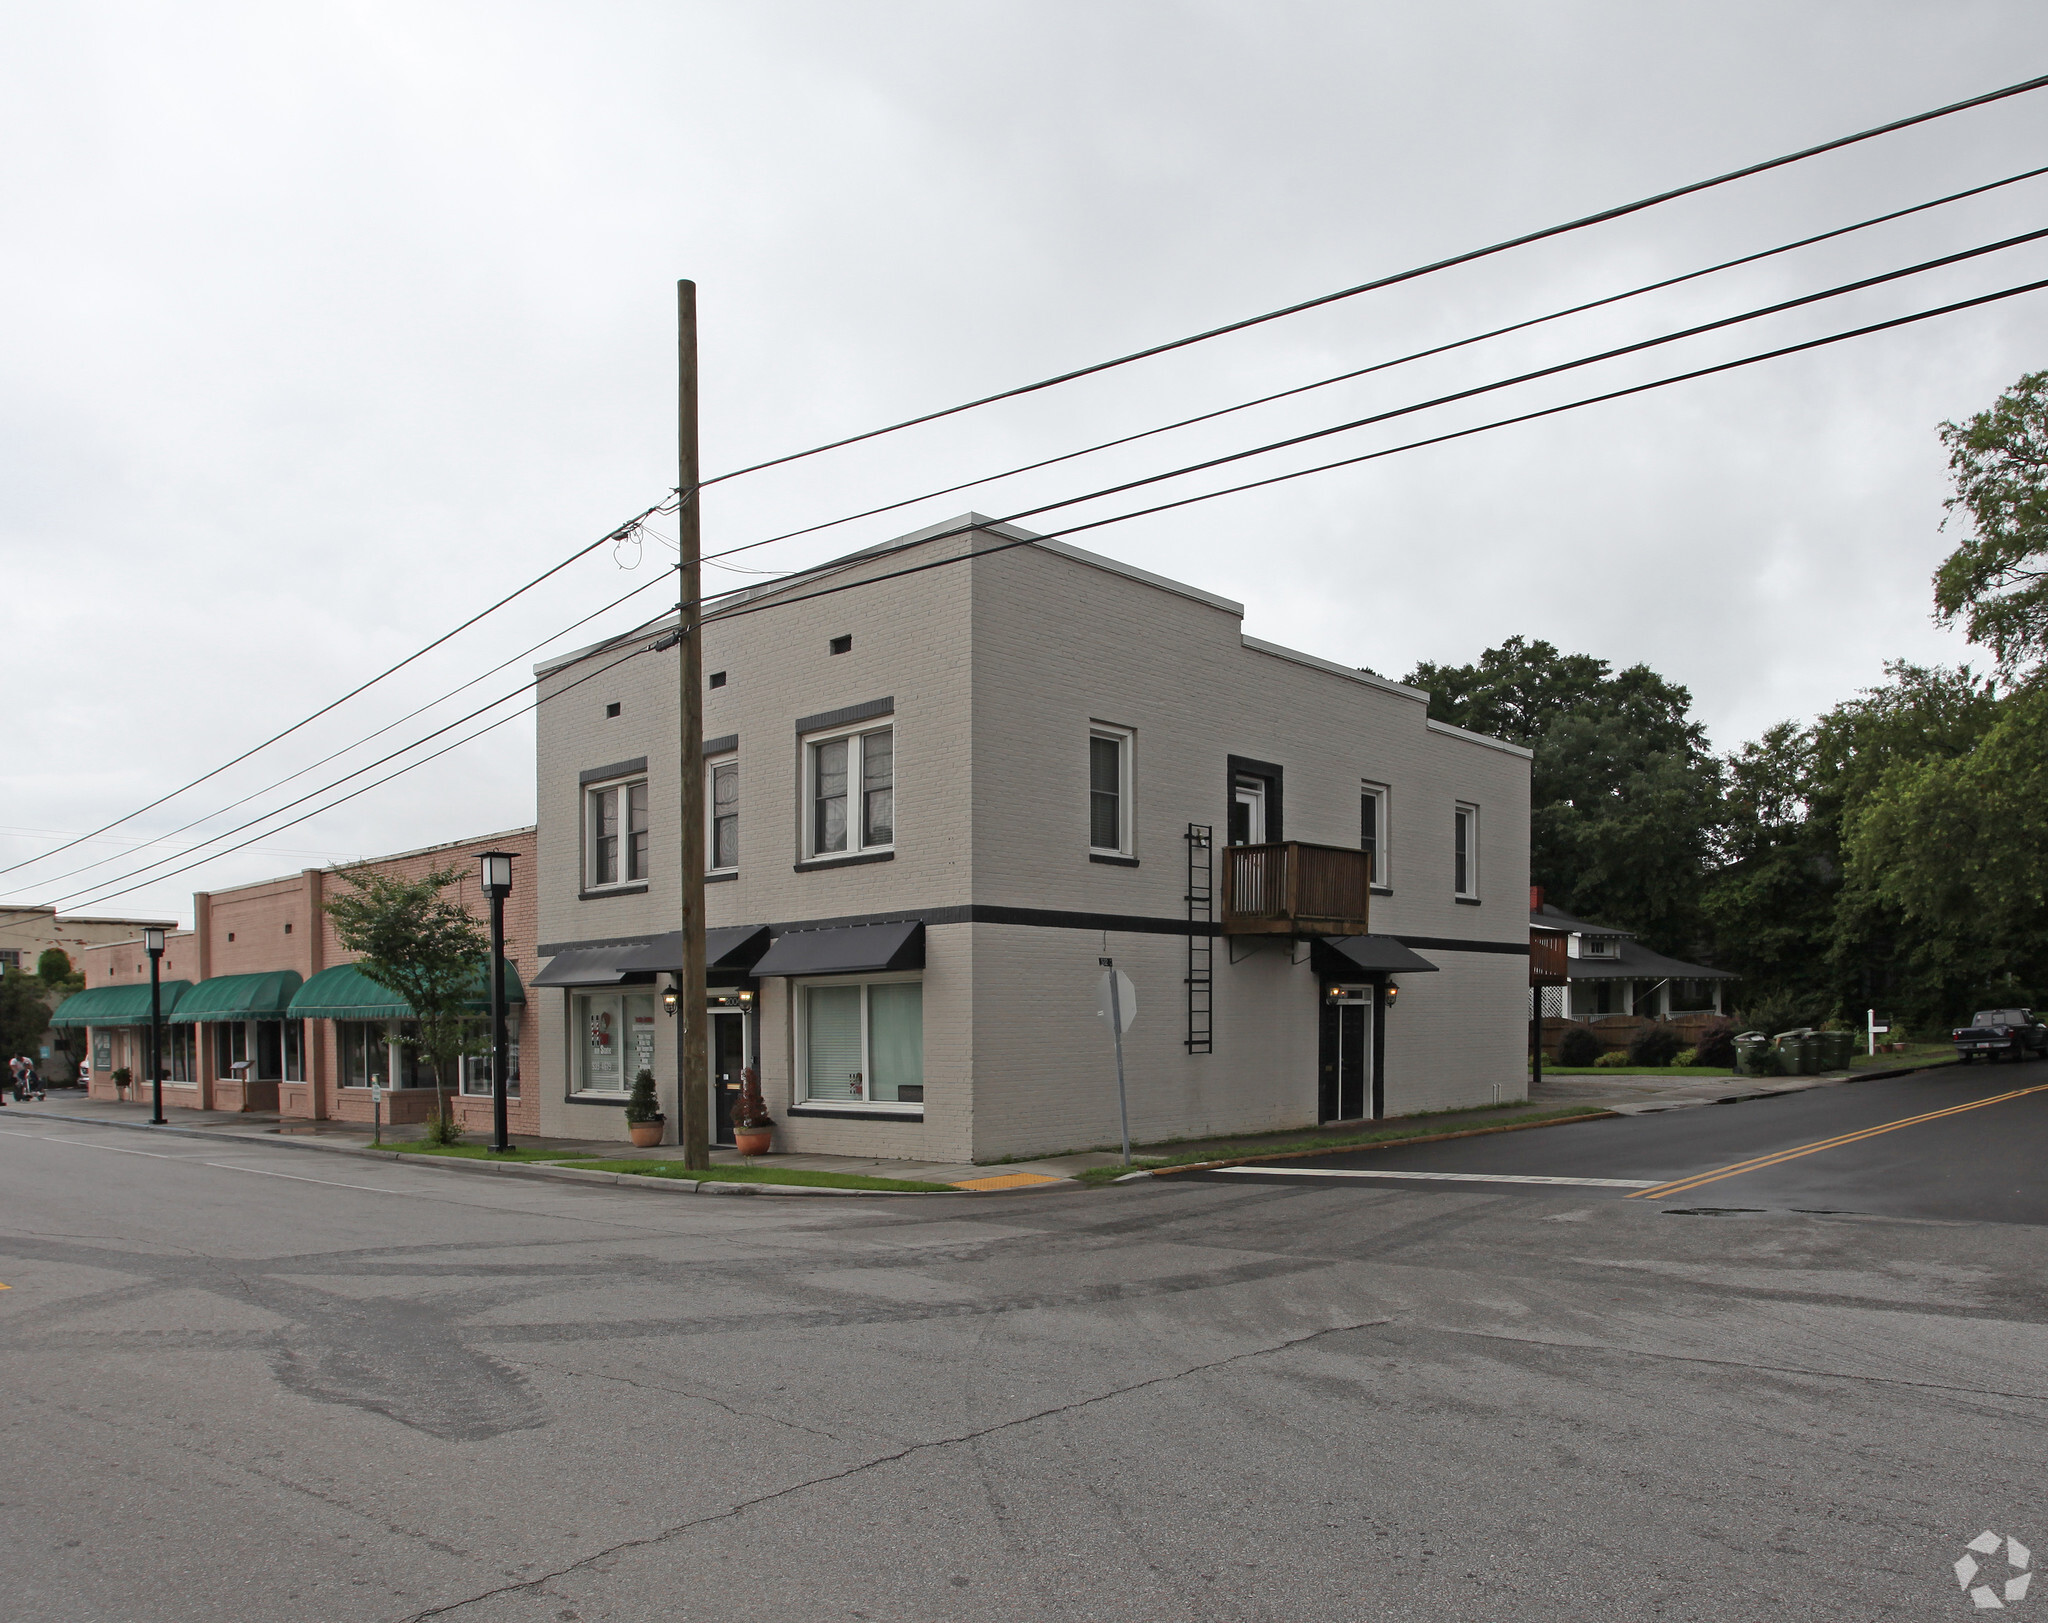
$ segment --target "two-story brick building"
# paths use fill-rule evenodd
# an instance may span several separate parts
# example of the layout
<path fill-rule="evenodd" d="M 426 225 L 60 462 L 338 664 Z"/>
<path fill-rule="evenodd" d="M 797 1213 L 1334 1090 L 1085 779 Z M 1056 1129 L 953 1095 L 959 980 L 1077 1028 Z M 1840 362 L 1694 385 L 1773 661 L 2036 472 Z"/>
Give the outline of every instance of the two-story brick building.
<path fill-rule="evenodd" d="M 382 1119 L 389 1124 L 430 1120 L 436 1095 L 432 1071 L 402 1039 L 409 1008 L 352 968 L 354 955 L 343 948 L 323 904 L 348 888 L 335 869 L 308 869 L 288 876 L 194 897 L 194 928 L 168 933 L 160 967 L 165 1106 L 278 1114 L 282 1120 L 372 1120 L 372 1083 L 383 1087 Z M 359 867 L 411 880 L 451 866 L 462 875 L 455 892 L 480 919 L 488 915 L 478 884 L 478 855 L 490 849 L 514 854 L 514 885 L 505 910 L 511 1131 L 528 1134 L 538 1131 L 538 1102 L 521 1086 L 519 1056 L 530 1043 L 523 979 L 535 970 L 535 829 L 528 827 L 369 860 Z M 55 1022 L 85 1033 L 91 1096 L 116 1099 L 115 1070 L 128 1071 L 132 1088 L 147 1088 L 148 962 L 140 939 L 86 948 L 81 961 L 87 987 L 57 1010 Z M 487 1059 L 465 1060 L 453 1109 L 466 1130 L 487 1131 L 492 1113 Z"/>
<path fill-rule="evenodd" d="M 1095 994 L 1105 956 L 1132 977 L 1140 1006 L 1125 1047 L 1136 1138 L 1261 1130 L 1521 1097 L 1528 1016 L 1528 752 L 1427 719 L 1425 693 L 1244 635 L 1239 603 L 973 515 L 719 603 L 703 630 L 706 837 L 702 851 L 678 853 L 678 657 L 644 638 L 602 644 L 538 667 L 539 956 L 532 1079 L 543 1133 L 622 1137 L 625 1090 L 641 1065 L 654 1069 L 674 1134 L 677 1042 L 664 997 L 680 968 L 679 856 L 705 865 L 716 1121 L 745 1064 L 756 1064 L 785 1149 L 980 1161 L 1113 1141 L 1118 1121 L 1110 1035 Z"/>

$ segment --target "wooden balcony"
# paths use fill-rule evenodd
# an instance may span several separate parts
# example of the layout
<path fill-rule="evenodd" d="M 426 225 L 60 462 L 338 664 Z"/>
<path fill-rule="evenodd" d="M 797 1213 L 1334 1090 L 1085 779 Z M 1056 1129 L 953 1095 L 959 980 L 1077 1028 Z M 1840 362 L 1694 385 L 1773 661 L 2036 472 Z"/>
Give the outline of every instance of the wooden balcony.
<path fill-rule="evenodd" d="M 1222 931 L 1225 935 L 1344 936 L 1369 934 L 1371 855 L 1359 849 L 1287 842 L 1227 847 L 1223 853 L 1222 892 Z"/>
<path fill-rule="evenodd" d="M 1532 927 L 1530 941 L 1530 986 L 1565 986 L 1568 981 L 1568 935 L 1564 932 Z"/>

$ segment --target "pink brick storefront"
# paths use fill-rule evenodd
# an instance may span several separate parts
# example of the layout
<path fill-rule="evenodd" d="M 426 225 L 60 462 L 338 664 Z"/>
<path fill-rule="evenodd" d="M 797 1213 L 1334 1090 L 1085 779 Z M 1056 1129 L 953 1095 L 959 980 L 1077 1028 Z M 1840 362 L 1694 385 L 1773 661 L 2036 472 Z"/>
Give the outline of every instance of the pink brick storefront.
<path fill-rule="evenodd" d="M 252 1011 L 249 1021 L 189 1020 L 165 1024 L 165 1106 L 278 1114 L 282 1119 L 371 1121 L 369 1074 L 385 1079 L 384 1120 L 397 1124 L 430 1119 L 436 1091 L 401 1047 L 366 1063 L 362 1044 L 371 1038 L 382 1051 L 382 1024 L 325 1018 L 281 1019 L 285 999 L 325 971 L 354 961 L 341 947 L 321 904 L 349 888 L 333 869 L 308 869 L 291 876 L 194 897 L 194 928 L 167 935 L 160 975 L 164 983 L 191 982 L 185 996 L 200 1001 L 234 977 L 272 977 L 238 984 L 278 997 L 277 1010 Z M 521 985 L 530 984 L 538 968 L 534 871 L 535 830 L 529 827 L 371 860 L 363 867 L 409 879 L 449 866 L 463 874 L 455 893 L 481 921 L 489 916 L 478 886 L 478 855 L 492 849 L 514 854 L 513 889 L 505 904 L 505 953 Z M 136 1080 L 129 1096 L 145 1096 L 147 1028 L 89 1029 L 90 1093 L 94 1098 L 117 1098 L 112 1070 L 126 1067 Z M 88 988 L 148 985 L 149 963 L 139 940 L 85 949 L 82 966 Z M 471 1066 L 454 1104 L 459 1121 L 473 1133 L 490 1130 L 491 1101 L 483 1065 Z M 511 1002 L 506 1015 L 517 1080 L 520 1056 L 533 1055 L 532 1019 L 524 1002 Z M 530 1082 L 510 1104 L 510 1131 L 531 1136 L 539 1131 L 538 1095 Z"/>

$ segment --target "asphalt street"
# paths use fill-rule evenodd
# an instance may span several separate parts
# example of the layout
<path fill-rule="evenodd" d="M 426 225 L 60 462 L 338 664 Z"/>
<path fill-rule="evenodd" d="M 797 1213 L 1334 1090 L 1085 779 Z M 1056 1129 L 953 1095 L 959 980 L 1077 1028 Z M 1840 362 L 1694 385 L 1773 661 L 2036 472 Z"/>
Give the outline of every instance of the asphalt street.
<path fill-rule="evenodd" d="M 1954 1568 L 1987 1530 L 2048 1551 L 2042 1416 L 2048 1400 L 2048 1229 L 2026 1222 L 1877 1212 L 1872 1188 L 1838 1189 L 1840 1216 L 1793 1210 L 1739 1176 L 1667 1201 L 1608 1186 L 1186 1176 L 1094 1191 L 890 1199 L 679 1196 L 504 1179 L 294 1149 L 0 1120 L 0 1588 L 6 1616 L 42 1620 L 403 1620 L 552 1623 L 666 1619 L 1541 1620 L 1864 1620 L 1979 1615 Z M 2045 1081 L 2017 1066 L 1886 1093 L 1889 1083 L 1409 1150 L 1404 1166 L 1667 1180 Z M 1906 1200 L 1967 1199 L 1970 1166 L 1937 1180 L 1924 1162 L 1982 1155 L 1987 1186 L 2023 1163 L 2047 1096 L 2027 1096 L 1877 1137 L 1923 1165 Z M 1976 1555 L 1978 1584 L 2019 1574 L 2005 1544 Z"/>
<path fill-rule="evenodd" d="M 1324 1156 L 1191 1176 L 1270 1181 L 1468 1183 L 1505 1192 L 1574 1189 L 1582 1196 L 1710 1210 L 1728 1215 L 1772 1210 L 2034 1224 L 2048 1221 L 2048 1062 L 1944 1067 L 1901 1077 L 1713 1106 L 1356 1154 Z"/>

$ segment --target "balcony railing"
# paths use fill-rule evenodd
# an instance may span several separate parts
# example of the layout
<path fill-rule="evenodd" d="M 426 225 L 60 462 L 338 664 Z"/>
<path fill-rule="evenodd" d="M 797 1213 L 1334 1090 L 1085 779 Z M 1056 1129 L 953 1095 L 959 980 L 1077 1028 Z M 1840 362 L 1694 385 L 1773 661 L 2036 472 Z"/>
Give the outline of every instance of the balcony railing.
<path fill-rule="evenodd" d="M 1360 935 L 1369 933 L 1371 855 L 1360 849 L 1289 842 L 1228 847 L 1223 854 L 1222 930 L 1225 935 Z"/>
<path fill-rule="evenodd" d="M 1562 986 L 1568 983 L 1567 933 L 1541 929 L 1532 929 L 1530 939 L 1530 986 Z"/>

